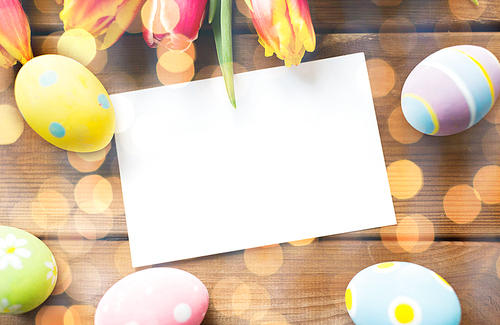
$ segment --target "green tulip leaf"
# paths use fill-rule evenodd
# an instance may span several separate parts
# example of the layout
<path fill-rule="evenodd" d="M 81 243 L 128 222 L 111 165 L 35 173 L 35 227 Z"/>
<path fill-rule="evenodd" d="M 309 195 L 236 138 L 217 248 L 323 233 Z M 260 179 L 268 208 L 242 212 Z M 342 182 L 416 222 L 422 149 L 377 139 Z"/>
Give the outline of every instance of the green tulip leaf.
<path fill-rule="evenodd" d="M 219 63 L 223 76 L 227 93 L 230 101 L 233 107 L 236 108 L 236 104 L 233 74 L 233 61 L 232 38 L 232 0 L 210 0 L 213 1 L 217 1 L 217 8 L 216 8 L 212 24 L 217 54 Z"/>

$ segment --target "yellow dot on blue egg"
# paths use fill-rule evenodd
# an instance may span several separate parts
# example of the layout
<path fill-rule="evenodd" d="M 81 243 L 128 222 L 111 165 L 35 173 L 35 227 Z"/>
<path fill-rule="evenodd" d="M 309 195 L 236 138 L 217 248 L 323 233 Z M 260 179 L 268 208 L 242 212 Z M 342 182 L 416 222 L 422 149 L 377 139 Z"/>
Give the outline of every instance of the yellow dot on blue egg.
<path fill-rule="evenodd" d="M 44 87 L 48 87 L 54 85 L 58 80 L 58 75 L 55 71 L 51 70 L 47 70 L 40 75 L 39 80 L 40 85 Z"/>
<path fill-rule="evenodd" d="M 54 136 L 58 138 L 61 138 L 65 136 L 66 132 L 65 128 L 59 123 L 57 122 L 52 122 L 49 126 L 49 132 Z"/>
<path fill-rule="evenodd" d="M 103 94 L 99 94 L 97 99 L 99 104 L 102 108 L 107 109 L 111 106 L 110 102 L 107 96 Z"/>

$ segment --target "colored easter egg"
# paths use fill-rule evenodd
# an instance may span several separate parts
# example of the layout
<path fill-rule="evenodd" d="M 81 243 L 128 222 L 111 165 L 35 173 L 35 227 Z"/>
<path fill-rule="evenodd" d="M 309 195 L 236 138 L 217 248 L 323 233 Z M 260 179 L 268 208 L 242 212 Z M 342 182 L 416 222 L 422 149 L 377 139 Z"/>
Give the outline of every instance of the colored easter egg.
<path fill-rule="evenodd" d="M 459 325 L 461 318 L 461 309 L 458 297 L 449 283 L 436 273 L 422 266 L 406 262 L 386 262 L 371 266 L 362 270 L 354 276 L 348 285 L 345 294 L 345 301 L 348 312 L 353 321 L 357 325 L 390 324 L 396 325 L 400 324 L 423 325 Z"/>
<path fill-rule="evenodd" d="M 440 136 L 455 134 L 470 128 L 484 117 L 492 107 L 500 92 L 500 65 L 498 59 L 489 51 L 483 47 L 468 45 L 461 45 L 442 49 L 430 55 L 416 66 L 411 72 L 404 83 L 401 96 L 401 104 L 404 116 L 411 126 L 425 134 Z"/>
<path fill-rule="evenodd" d="M 98 305 L 95 316 L 95 325 L 151 324 L 188 325 L 200 325 L 208 309 L 209 297 L 206 287 L 199 279 L 187 272 L 179 269 L 162 267 L 143 270 L 130 274 L 113 285 L 104 295 Z"/>
<path fill-rule="evenodd" d="M 34 58 L 26 63 L 20 70 L 15 80 L 15 97 L 18 107 L 26 121 L 41 137 L 61 149 L 78 152 L 90 152 L 97 151 L 103 148 L 110 142 L 115 130 L 115 113 L 112 103 L 106 90 L 97 77 L 80 63 L 67 57 L 58 55 L 43 55 Z"/>
<path fill-rule="evenodd" d="M 20 314 L 31 310 L 37 307 L 45 301 L 51 294 L 55 286 L 57 278 L 57 266 L 53 255 L 47 246 L 38 238 L 27 232 L 16 228 L 4 226 L 0 226 L 0 314 Z"/>

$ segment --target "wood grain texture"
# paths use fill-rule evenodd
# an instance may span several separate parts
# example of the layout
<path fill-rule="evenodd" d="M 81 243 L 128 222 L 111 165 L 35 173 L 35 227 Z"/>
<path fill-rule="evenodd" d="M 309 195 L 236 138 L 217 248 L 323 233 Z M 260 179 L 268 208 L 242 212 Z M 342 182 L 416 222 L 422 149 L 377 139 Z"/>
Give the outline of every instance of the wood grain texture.
<path fill-rule="evenodd" d="M 462 324 L 497 324 L 500 312 L 500 202 L 484 202 L 475 196 L 464 198 L 481 209 L 465 222 L 446 214 L 445 203 L 460 206 L 464 197 L 446 197 L 452 188 L 461 186 L 473 192 L 476 177 L 483 168 L 500 166 L 500 114 L 500 103 L 496 103 L 490 114 L 471 129 L 449 137 L 417 136 L 400 115 L 400 95 L 403 84 L 411 70 L 428 55 L 446 46 L 469 44 L 485 47 L 500 58 L 500 38 L 496 32 L 500 26 L 500 0 L 481 0 L 477 8 L 467 0 L 309 0 L 311 15 L 317 34 L 317 50 L 304 56 L 304 62 L 361 52 L 365 53 L 386 165 L 409 161 L 418 167 L 420 178 L 413 174 L 401 183 L 416 189 L 410 197 L 392 196 L 399 225 L 313 239 L 309 242 L 290 243 L 158 265 L 181 268 L 200 278 L 209 290 L 211 303 L 203 325 L 264 325 L 264 320 L 280 324 L 352 324 L 344 305 L 344 291 L 351 278 L 362 269 L 376 263 L 395 260 L 413 262 L 435 270 L 452 285 L 460 299 L 463 315 Z M 131 268 L 116 148 L 113 141 L 103 160 L 93 169 L 74 156 L 47 143 L 24 123 L 24 130 L 15 143 L 0 146 L 0 224 L 22 228 L 41 238 L 53 251 L 60 268 L 58 284 L 54 293 L 42 306 L 25 315 L 13 316 L 0 315 L 1 325 L 93 324 L 93 314 L 100 299 L 109 287 L 128 274 L 139 270 Z M 111 94 L 163 85 L 157 74 L 158 52 L 147 47 L 141 34 L 126 34 L 88 66 Z M 234 57 L 236 73 L 279 66 L 284 63 L 274 57 L 266 58 L 249 19 L 240 11 L 242 0 L 233 4 Z M 33 31 L 32 46 L 35 55 L 57 53 L 56 43 L 63 27 L 58 14 L 62 7 L 51 0 L 22 1 Z M 211 29 L 205 22 L 195 43 L 194 80 L 210 77 L 218 64 Z M 80 201 L 94 189 L 85 185 L 87 177 L 97 177 L 111 187 L 112 199 L 105 210 L 91 209 Z M 0 74 L 0 84 L 10 84 L 0 95 L 0 104 L 15 107 L 14 86 L 8 74 Z M 250 322 L 258 312 L 267 313 L 261 322 Z M 493 181 L 490 191 L 500 188 L 500 180 Z M 399 191 L 396 181 L 392 186 L 393 194 Z M 13 75 L 20 69 L 19 65 L 12 69 Z M 470 211 L 469 205 L 463 205 L 465 211 Z M 359 132 L 353 124 L 351 132 Z"/>

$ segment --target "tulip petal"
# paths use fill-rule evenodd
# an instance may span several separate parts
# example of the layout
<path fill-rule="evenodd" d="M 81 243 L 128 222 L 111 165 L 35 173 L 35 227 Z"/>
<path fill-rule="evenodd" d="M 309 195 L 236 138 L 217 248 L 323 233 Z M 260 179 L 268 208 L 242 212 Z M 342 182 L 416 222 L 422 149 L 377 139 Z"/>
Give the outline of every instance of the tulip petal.
<path fill-rule="evenodd" d="M 68 30 L 80 28 L 85 30 L 91 34 L 94 38 L 101 36 L 100 41 L 100 49 L 104 49 L 110 47 L 120 38 L 130 25 L 142 6 L 145 0 L 65 0 L 63 9 L 59 15 L 64 24 L 64 29 Z"/>
<path fill-rule="evenodd" d="M 259 42 L 265 49 L 265 56 L 272 56 L 274 53 L 279 58 L 285 61 L 286 66 L 296 65 L 300 64 L 305 51 L 313 52 L 316 46 L 316 38 L 310 15 L 308 4 L 306 0 L 245 0 L 250 10 L 253 24 L 259 36 Z"/>
<path fill-rule="evenodd" d="M 223 76 L 227 93 L 232 106 L 236 109 L 236 102 L 234 86 L 233 71 L 233 61 L 232 38 L 231 24 L 232 0 L 218 0 L 218 7 L 216 10 L 212 26 L 213 28 L 214 36 L 219 63 Z"/>
<path fill-rule="evenodd" d="M 15 65 L 17 60 L 13 57 L 1 46 L 0 47 L 0 67 L 7 69 Z"/>
<path fill-rule="evenodd" d="M 113 22 L 109 26 L 105 34 L 102 44 L 98 49 L 106 49 L 113 45 L 126 31 L 132 22 L 135 18 L 142 6 L 145 0 L 131 0 L 126 2 L 124 6 L 119 8 L 116 16 Z"/>
<path fill-rule="evenodd" d="M 23 64 L 24 64 L 33 57 L 30 40 L 31 34 L 29 23 L 19 0 L 2 0 L 0 3 L 0 27 L 0 45 L 3 50 L 0 51 L 3 57 L 1 66 L 13 66 L 17 60 Z"/>

